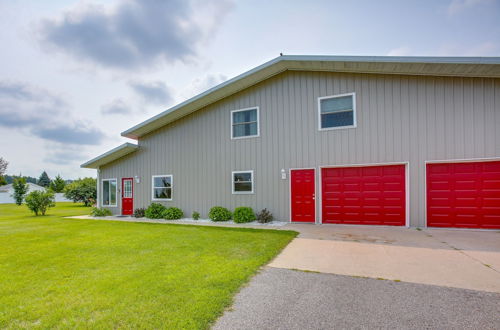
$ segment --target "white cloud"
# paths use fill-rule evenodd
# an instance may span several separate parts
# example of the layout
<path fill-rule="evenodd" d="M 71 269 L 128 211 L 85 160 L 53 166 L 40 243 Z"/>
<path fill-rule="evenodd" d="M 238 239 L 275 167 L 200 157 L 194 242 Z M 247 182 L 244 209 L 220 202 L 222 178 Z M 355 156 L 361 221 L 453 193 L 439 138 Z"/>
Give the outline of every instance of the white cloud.
<path fill-rule="evenodd" d="M 227 80 L 226 76 L 220 73 L 213 74 L 208 74 L 201 78 L 197 78 L 192 81 L 185 89 L 181 91 L 180 96 L 183 99 L 187 99 L 203 92 Z"/>
<path fill-rule="evenodd" d="M 411 48 L 410 48 L 406 46 L 402 46 L 402 47 L 395 48 L 390 50 L 387 54 L 387 56 L 408 56 L 412 55 L 411 52 L 412 54 Z"/>

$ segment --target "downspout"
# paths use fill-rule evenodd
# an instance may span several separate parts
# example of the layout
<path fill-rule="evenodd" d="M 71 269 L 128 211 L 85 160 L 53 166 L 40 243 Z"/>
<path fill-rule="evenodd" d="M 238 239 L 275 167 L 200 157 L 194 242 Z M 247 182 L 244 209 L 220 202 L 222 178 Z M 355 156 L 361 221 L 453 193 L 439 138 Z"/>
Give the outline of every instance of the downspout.
<path fill-rule="evenodd" d="M 100 199 L 101 201 L 100 194 L 100 171 L 101 173 L 99 166 L 97 169 L 97 180 L 96 185 L 97 185 L 96 190 L 97 194 L 96 197 L 97 197 L 96 204 L 97 208 L 100 208 L 101 206 Z"/>

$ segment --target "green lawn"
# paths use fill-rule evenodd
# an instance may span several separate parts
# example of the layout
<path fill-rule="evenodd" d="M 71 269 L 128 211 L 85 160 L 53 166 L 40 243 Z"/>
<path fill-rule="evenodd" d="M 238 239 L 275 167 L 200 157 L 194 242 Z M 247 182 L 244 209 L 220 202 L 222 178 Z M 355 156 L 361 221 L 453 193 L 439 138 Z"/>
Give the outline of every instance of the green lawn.
<path fill-rule="evenodd" d="M 295 236 L 296 232 L 173 225 L 66 219 L 62 217 L 89 213 L 90 209 L 71 203 L 58 203 L 57 207 L 49 210 L 47 216 L 33 217 L 24 205 L 0 204 L 0 328 L 184 328 L 206 329 L 231 303 L 236 292 L 261 266 L 273 258 Z"/>

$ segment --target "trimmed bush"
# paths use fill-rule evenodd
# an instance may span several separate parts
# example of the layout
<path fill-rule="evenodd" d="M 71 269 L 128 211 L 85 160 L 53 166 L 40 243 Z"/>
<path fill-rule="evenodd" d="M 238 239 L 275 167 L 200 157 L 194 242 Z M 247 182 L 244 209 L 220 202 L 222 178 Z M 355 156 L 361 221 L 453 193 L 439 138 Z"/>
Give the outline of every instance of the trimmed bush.
<path fill-rule="evenodd" d="M 112 214 L 112 213 L 109 209 L 105 208 L 93 208 L 91 212 L 91 215 L 95 217 L 111 216 Z"/>
<path fill-rule="evenodd" d="M 244 223 L 251 222 L 256 220 L 256 217 L 251 207 L 237 207 L 234 212 L 233 214 L 234 222 L 239 223 Z"/>
<path fill-rule="evenodd" d="M 227 221 L 231 219 L 232 215 L 230 211 L 226 208 L 219 206 L 215 206 L 210 209 L 208 216 L 212 221 Z"/>
<path fill-rule="evenodd" d="M 195 211 L 192 213 L 192 218 L 195 220 L 199 220 L 200 217 L 200 213 Z"/>
<path fill-rule="evenodd" d="M 157 203 L 152 203 L 145 211 L 145 216 L 150 219 L 162 219 L 163 217 L 163 213 L 166 209 L 166 207 L 161 204 Z"/>
<path fill-rule="evenodd" d="M 47 209 L 55 206 L 55 196 L 53 192 L 49 191 L 34 191 L 26 195 L 25 202 L 28 208 L 38 216 L 40 212 L 40 215 L 45 215 Z"/>
<path fill-rule="evenodd" d="M 134 210 L 134 217 L 136 218 L 140 218 L 145 217 L 145 213 L 146 209 L 144 208 L 138 208 Z"/>
<path fill-rule="evenodd" d="M 260 223 L 267 223 L 272 221 L 273 220 L 273 216 L 266 208 L 257 214 L 257 221 Z"/>
<path fill-rule="evenodd" d="M 170 220 L 174 220 L 181 219 L 184 215 L 182 210 L 176 207 L 170 207 L 163 211 L 162 216 L 165 219 Z"/>

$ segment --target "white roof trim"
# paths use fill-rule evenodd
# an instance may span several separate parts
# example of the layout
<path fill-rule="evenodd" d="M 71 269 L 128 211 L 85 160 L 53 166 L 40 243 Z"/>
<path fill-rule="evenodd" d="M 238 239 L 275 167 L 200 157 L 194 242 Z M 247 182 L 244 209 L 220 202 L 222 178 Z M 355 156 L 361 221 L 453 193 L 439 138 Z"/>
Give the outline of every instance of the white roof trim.
<path fill-rule="evenodd" d="M 101 155 L 96 157 L 89 161 L 79 166 L 82 168 L 86 168 L 97 169 L 101 166 L 123 157 L 131 153 L 136 151 L 139 147 L 138 145 L 130 143 L 125 143 Z"/>
<path fill-rule="evenodd" d="M 483 77 L 500 78 L 500 57 L 411 57 L 367 56 L 285 55 L 276 58 L 225 82 L 218 85 L 171 108 L 121 133 L 122 136 L 136 139 L 180 118 L 228 96 L 258 83 L 275 75 L 287 70 L 304 71 L 318 71 L 390 74 L 473 77 Z"/>

